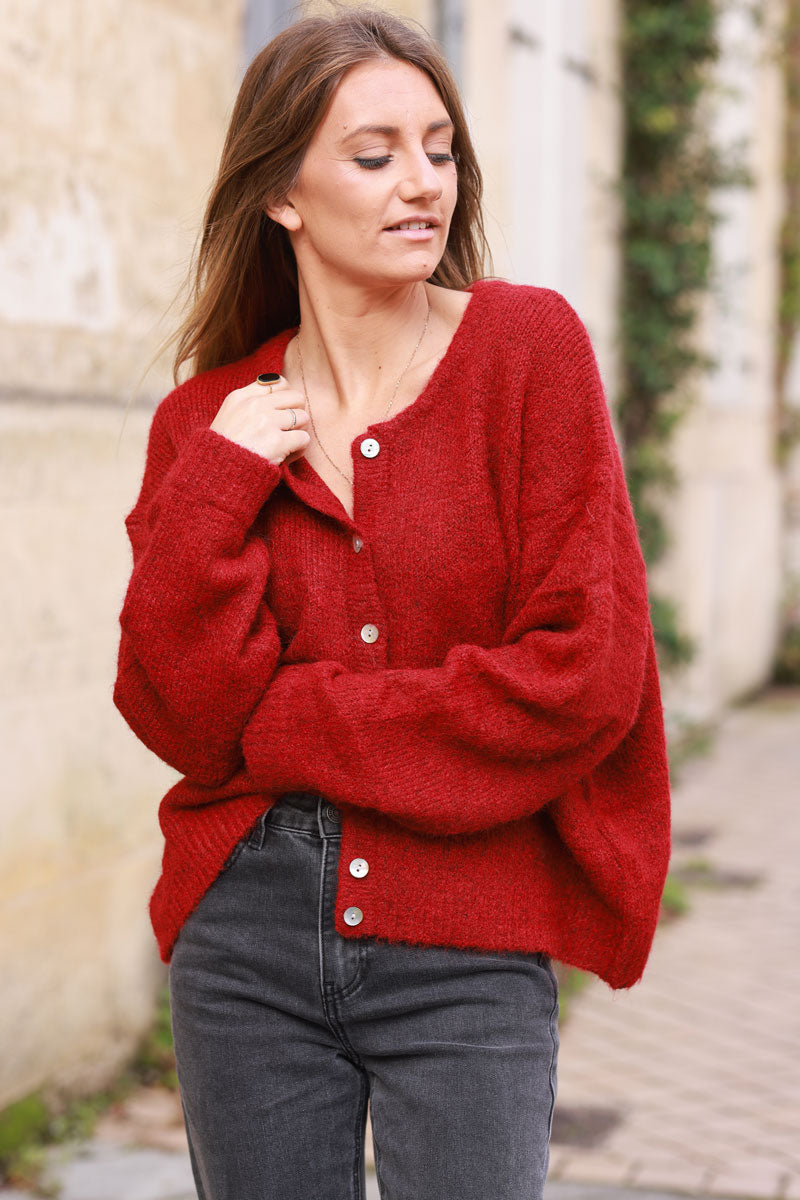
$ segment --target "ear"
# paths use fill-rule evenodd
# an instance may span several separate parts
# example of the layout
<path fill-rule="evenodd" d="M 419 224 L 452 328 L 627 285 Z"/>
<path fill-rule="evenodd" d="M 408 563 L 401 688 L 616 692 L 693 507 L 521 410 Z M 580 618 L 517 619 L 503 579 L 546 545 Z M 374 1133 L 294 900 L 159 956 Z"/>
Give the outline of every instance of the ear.
<path fill-rule="evenodd" d="M 285 228 L 290 232 L 296 232 L 302 227 L 302 219 L 291 201 L 287 199 L 283 204 L 266 206 L 264 210 L 267 216 Z"/>

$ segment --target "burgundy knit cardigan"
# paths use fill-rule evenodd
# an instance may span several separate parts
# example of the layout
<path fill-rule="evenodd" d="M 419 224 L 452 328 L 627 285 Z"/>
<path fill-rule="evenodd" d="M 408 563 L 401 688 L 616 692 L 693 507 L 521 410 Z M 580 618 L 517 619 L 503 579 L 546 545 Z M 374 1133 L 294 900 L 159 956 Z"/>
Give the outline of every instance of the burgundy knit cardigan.
<path fill-rule="evenodd" d="M 141 491 L 126 520 L 134 565 L 120 617 L 121 639 L 114 702 L 140 740 L 182 775 L 162 800 L 158 818 L 165 838 L 162 872 L 149 904 L 162 959 L 168 962 L 182 925 L 262 812 L 286 791 L 312 791 L 340 807 L 342 840 L 334 922 L 341 936 L 499 951 L 546 952 L 623 988 L 641 979 L 654 936 L 670 852 L 670 804 L 662 709 L 643 560 L 595 356 L 584 324 L 560 292 L 485 279 L 477 284 L 451 344 L 416 401 L 353 439 L 354 520 L 304 457 L 279 466 L 208 428 L 225 396 L 263 371 L 280 371 L 293 328 L 274 336 L 246 359 L 189 378 L 161 401 L 152 419 Z M 368 860 L 369 874 L 356 879 L 347 868 L 354 856 Z M 365 914 L 357 927 L 342 920 L 349 905 Z"/>

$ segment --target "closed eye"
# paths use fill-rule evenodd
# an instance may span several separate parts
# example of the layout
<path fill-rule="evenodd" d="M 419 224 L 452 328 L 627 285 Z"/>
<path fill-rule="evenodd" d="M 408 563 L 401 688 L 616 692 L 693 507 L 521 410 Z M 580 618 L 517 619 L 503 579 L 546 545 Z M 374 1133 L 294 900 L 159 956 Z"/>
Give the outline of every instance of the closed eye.
<path fill-rule="evenodd" d="M 383 156 L 374 158 L 363 158 L 357 157 L 353 160 L 360 166 L 366 169 L 377 169 L 385 165 L 391 161 L 391 156 Z M 447 153 L 432 153 L 427 156 L 435 165 L 443 165 L 447 163 L 453 163 L 456 161 L 454 155 Z"/>

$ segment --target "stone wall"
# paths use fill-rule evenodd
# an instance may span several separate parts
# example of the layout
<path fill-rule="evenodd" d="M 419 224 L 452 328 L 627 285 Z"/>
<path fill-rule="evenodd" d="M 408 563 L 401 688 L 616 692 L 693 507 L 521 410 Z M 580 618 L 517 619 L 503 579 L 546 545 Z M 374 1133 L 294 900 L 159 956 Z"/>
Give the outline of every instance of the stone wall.
<path fill-rule="evenodd" d="M 8 0 L 0 40 L 0 68 L 19 111 L 0 128 L 0 380 L 0 496 L 4 566 L 0 605 L 0 717 L 4 755 L 3 803 L 0 812 L 0 937 L 2 948 L 0 1106 L 48 1081 L 86 1087 L 105 1080 L 151 1019 L 154 991 L 161 972 L 145 906 L 158 872 L 161 845 L 156 804 L 173 777 L 129 732 L 111 703 L 119 612 L 131 561 L 122 519 L 138 493 L 152 403 L 171 387 L 164 361 L 140 379 L 159 341 L 172 326 L 161 319 L 185 271 L 238 80 L 241 7 L 239 0 Z"/>

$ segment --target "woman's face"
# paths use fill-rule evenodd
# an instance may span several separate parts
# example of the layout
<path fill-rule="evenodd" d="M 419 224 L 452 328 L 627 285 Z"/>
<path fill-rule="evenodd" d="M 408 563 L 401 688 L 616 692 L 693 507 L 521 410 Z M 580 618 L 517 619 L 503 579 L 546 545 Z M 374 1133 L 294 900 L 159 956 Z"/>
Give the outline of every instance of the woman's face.
<path fill-rule="evenodd" d="M 308 145 L 297 183 L 287 198 L 289 203 L 266 211 L 288 229 L 301 275 L 345 277 L 360 284 L 397 283 L 428 279 L 442 258 L 457 197 L 457 174 L 451 152 L 453 126 L 437 89 L 427 75 L 405 62 L 392 59 L 370 61 L 352 68 L 340 82 L 325 117 Z M 402 222 L 425 221 L 425 229 L 397 229 Z"/>

